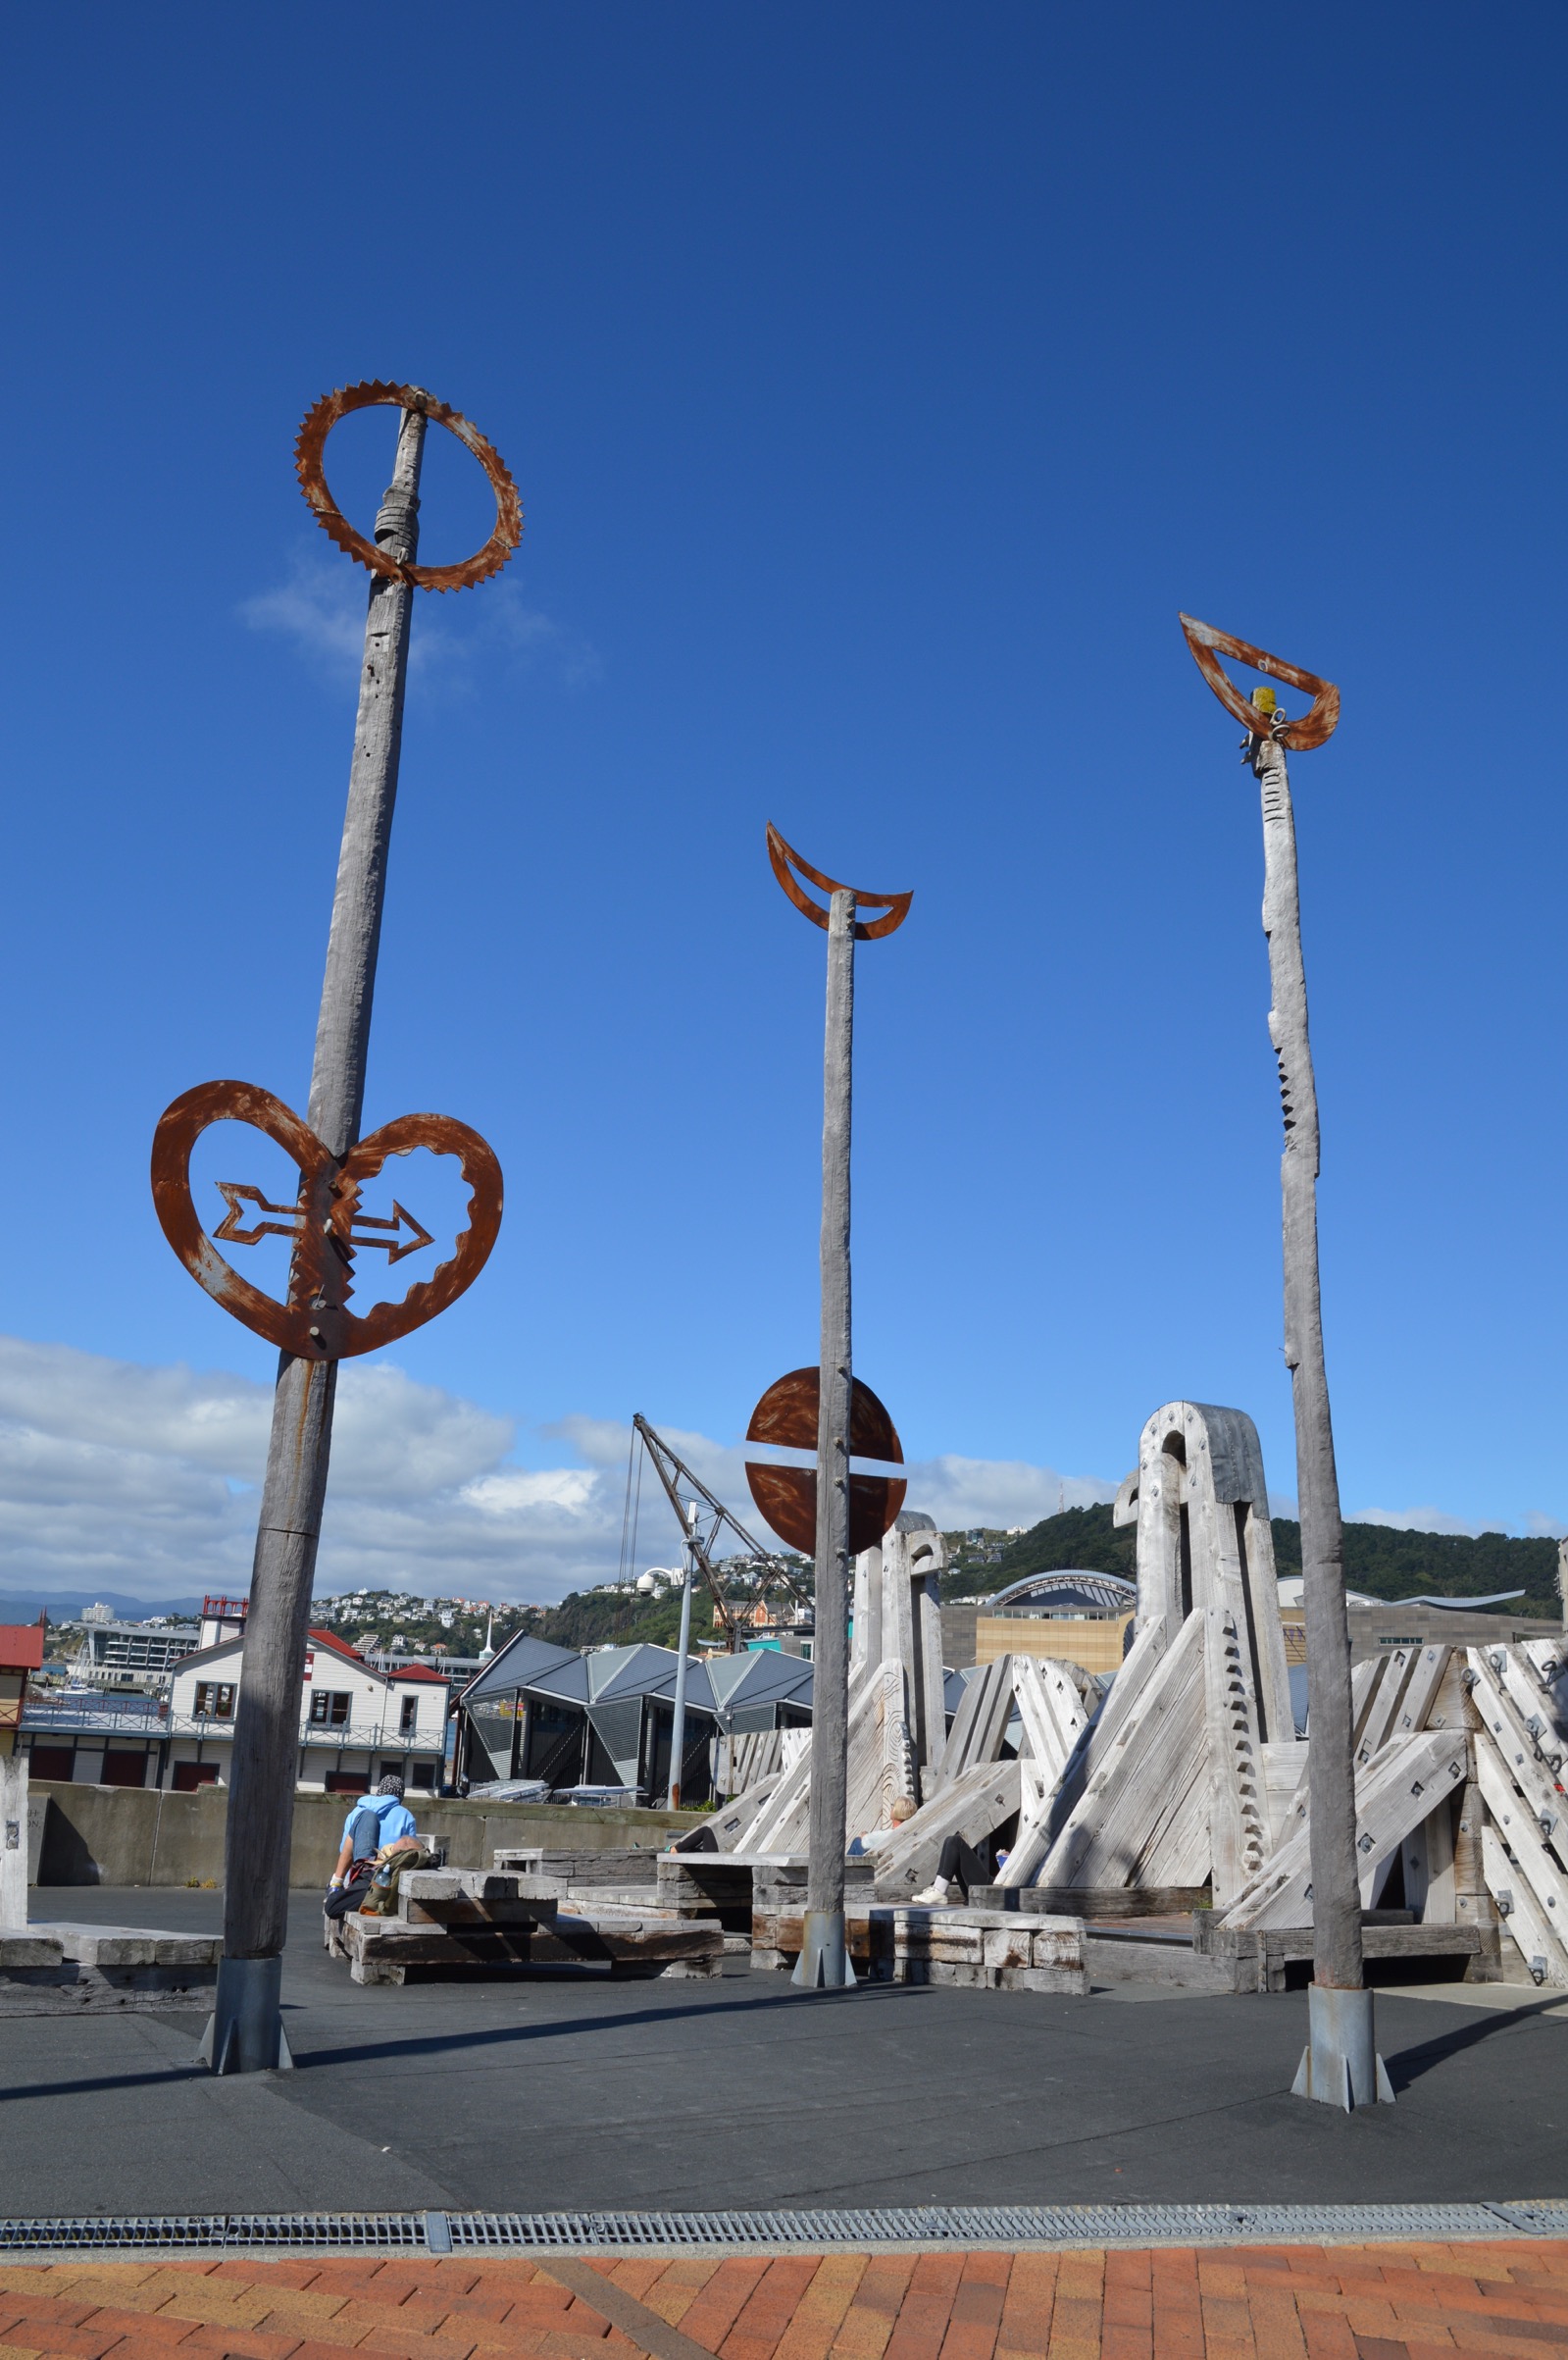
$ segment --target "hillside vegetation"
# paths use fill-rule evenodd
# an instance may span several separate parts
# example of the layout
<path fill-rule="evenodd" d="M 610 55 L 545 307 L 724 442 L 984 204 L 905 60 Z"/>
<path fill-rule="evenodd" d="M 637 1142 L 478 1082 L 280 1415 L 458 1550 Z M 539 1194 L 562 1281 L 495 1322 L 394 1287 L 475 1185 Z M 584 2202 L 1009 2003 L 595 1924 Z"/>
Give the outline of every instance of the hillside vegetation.
<path fill-rule="evenodd" d="M 608 1643 L 626 1645 L 639 1642 L 675 1648 L 679 1638 L 681 1604 L 680 1593 L 672 1593 L 660 1601 L 615 1593 L 571 1593 L 557 1606 L 537 1611 L 529 1623 L 530 1634 L 555 1646 L 584 1649 Z M 699 1582 L 692 1595 L 692 1643 L 709 1634 L 713 1608 L 706 1585 Z"/>
<path fill-rule="evenodd" d="M 1514 1610 L 1555 1618 L 1562 1610 L 1556 1586 L 1557 1546 L 1554 1540 L 1515 1538 L 1496 1533 L 1468 1536 L 1441 1535 L 1347 1521 L 1343 1529 L 1346 1585 L 1380 1598 L 1396 1599 L 1426 1592 L 1447 1596 L 1479 1596 L 1518 1588 L 1528 1595 Z M 990 1595 L 1031 1573 L 1077 1567 L 1136 1577 L 1135 1528 L 1114 1529 L 1108 1504 L 1050 1516 L 1011 1542 L 993 1565 L 956 1569 L 943 1578 L 943 1595 L 950 1597 Z M 1297 1522 L 1276 1517 L 1272 1522 L 1277 1570 L 1283 1575 L 1300 1570 L 1300 1534 Z"/>

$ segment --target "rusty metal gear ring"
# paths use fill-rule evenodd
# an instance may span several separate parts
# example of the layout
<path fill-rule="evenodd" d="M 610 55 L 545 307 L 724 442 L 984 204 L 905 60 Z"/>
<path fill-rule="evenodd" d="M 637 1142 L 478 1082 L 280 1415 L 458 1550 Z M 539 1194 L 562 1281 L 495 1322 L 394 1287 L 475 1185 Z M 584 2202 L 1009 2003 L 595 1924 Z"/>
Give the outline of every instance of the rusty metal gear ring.
<path fill-rule="evenodd" d="M 463 415 L 417 386 L 373 381 L 329 392 L 317 402 L 304 419 L 295 446 L 296 470 L 304 495 L 325 532 L 342 550 L 374 573 L 440 592 L 476 585 L 501 569 L 520 542 L 524 523 L 516 485 L 497 451 Z M 390 406 L 417 411 L 451 432 L 481 463 L 496 499 L 496 525 L 488 540 L 478 553 L 457 565 L 430 566 L 402 562 L 350 527 L 329 490 L 324 468 L 325 445 L 331 428 L 348 413 L 372 406 Z"/>

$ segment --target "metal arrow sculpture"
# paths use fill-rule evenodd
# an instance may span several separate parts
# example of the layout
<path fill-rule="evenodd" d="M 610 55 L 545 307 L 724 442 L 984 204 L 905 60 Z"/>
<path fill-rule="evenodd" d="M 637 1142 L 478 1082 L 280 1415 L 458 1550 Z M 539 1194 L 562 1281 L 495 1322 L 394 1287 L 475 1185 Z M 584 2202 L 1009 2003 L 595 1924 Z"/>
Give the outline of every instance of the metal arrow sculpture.
<path fill-rule="evenodd" d="M 808 1880 L 802 1945 L 793 1980 L 804 1988 L 838 1987 L 855 1980 L 846 1948 L 843 1910 L 845 1846 L 849 1585 L 855 1545 L 851 1502 L 861 1478 L 850 1475 L 850 1451 L 901 1460 L 892 1422 L 868 1389 L 856 1388 L 852 1373 L 850 1269 L 850 1177 L 854 944 L 894 933 L 909 911 L 913 894 L 874 894 L 843 886 L 805 862 L 769 822 L 766 841 L 774 873 L 793 905 L 829 933 L 821 1248 L 821 1346 L 815 1404 L 807 1402 L 807 1370 L 782 1380 L 759 1403 L 747 1438 L 806 1442 L 814 1407 L 817 1471 L 769 1469 L 766 1474 L 795 1474 L 814 1485 L 815 1631 Z M 804 1491 L 799 1483 L 784 1487 L 784 1508 L 804 1537 Z M 873 1516 L 890 1502 L 889 1524 L 902 1501 L 902 1485 L 889 1481 Z M 748 1466 L 754 1498 L 784 1538 L 790 1533 L 773 1516 Z M 803 890 L 801 877 L 831 896 L 826 909 Z M 884 913 L 866 923 L 857 914 L 866 906 Z"/>
<path fill-rule="evenodd" d="M 203 2052 L 215 2072 L 262 2070 L 289 2062 L 278 2008 L 306 1636 L 328 1472 L 338 1360 L 405 1335 L 445 1308 L 479 1274 L 495 1240 L 502 1212 L 501 1171 L 491 1149 L 470 1128 L 447 1117 L 409 1114 L 360 1139 L 372 1007 L 397 776 L 414 590 L 462 590 L 497 571 L 518 544 L 523 523 L 515 485 L 496 452 L 465 418 L 419 387 L 374 381 L 326 395 L 305 418 L 295 450 L 300 487 L 327 533 L 372 573 L 350 780 L 306 1118 L 245 1082 L 213 1082 L 182 1094 L 163 1114 L 154 1141 L 152 1178 L 157 1215 L 177 1255 L 223 1307 L 280 1349 L 233 1742 L 225 1870 L 225 1956 Z M 434 1242 L 395 1202 L 390 1218 L 362 1211 L 359 1196 L 390 1157 L 421 1148 L 457 1157 L 470 1191 L 470 1218 L 451 1255 L 399 1302 L 349 1311 L 355 1255 L 385 1250 L 388 1266 Z M 496 498 L 496 526 L 481 552 L 454 567 L 417 564 L 420 475 L 428 422 L 448 430 L 480 460 Z M 247 1181 L 218 1184 L 228 1213 L 209 1232 L 191 1197 L 189 1157 L 200 1133 L 218 1120 L 243 1120 L 283 1148 L 301 1173 L 295 1205 L 276 1206 Z M 327 485 L 323 452 L 331 425 L 364 407 L 390 407 L 401 413 L 392 478 L 370 540 L 346 524 Z M 214 1241 L 245 1248 L 278 1233 L 293 1240 L 287 1298 L 281 1303 L 240 1276 Z"/>
<path fill-rule="evenodd" d="M 1294 2092 L 1342 2106 L 1392 2098 L 1375 2044 L 1372 1992 L 1364 1988 L 1352 1747 L 1350 1650 L 1344 1592 L 1341 1520 L 1322 1332 L 1316 1205 L 1320 1137 L 1301 942 L 1296 847 L 1286 749 L 1321 746 L 1337 725 L 1340 698 L 1333 684 L 1185 615 L 1180 618 L 1190 651 L 1218 698 L 1247 732 L 1241 753 L 1260 782 L 1265 858 L 1264 921 L 1273 990 L 1268 1028 L 1278 1063 L 1285 1132 L 1282 1165 L 1286 1359 L 1292 1380 L 1309 1690 L 1309 1777 L 1314 1973 L 1309 1998 L 1309 2038 Z M 1244 698 L 1217 660 L 1222 654 L 1311 694 L 1308 714 L 1290 722 L 1267 686 Z"/>
<path fill-rule="evenodd" d="M 413 1331 L 446 1308 L 477 1277 L 495 1242 L 502 1212 L 502 1178 L 494 1154 L 479 1134 L 451 1117 L 421 1114 L 396 1118 L 337 1156 L 288 1106 L 255 1085 L 224 1081 L 197 1086 L 175 1101 L 160 1119 L 154 1142 L 152 1179 L 155 1207 L 169 1243 L 196 1279 L 230 1313 L 291 1357 L 333 1361 L 379 1348 Z M 391 1157 L 419 1149 L 455 1157 L 471 1189 L 469 1225 L 457 1236 L 454 1253 L 397 1302 L 378 1303 L 363 1314 L 348 1310 L 355 1256 L 368 1251 L 385 1252 L 388 1267 L 434 1243 L 433 1236 L 396 1201 L 390 1219 L 362 1210 L 360 1193 Z M 253 1184 L 216 1182 L 228 1211 L 209 1233 L 193 1201 L 189 1165 L 195 1144 L 212 1123 L 228 1120 L 246 1123 L 283 1148 L 301 1172 L 295 1205 L 275 1205 Z M 218 1243 L 250 1247 L 275 1234 L 293 1243 L 287 1300 L 279 1302 L 242 1276 L 217 1249 Z"/>

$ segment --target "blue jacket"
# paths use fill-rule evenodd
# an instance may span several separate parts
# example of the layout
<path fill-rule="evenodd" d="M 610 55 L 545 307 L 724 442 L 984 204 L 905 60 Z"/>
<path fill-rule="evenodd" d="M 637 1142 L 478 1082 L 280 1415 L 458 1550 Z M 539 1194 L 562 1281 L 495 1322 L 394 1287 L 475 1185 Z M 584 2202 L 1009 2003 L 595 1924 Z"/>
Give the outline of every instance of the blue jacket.
<path fill-rule="evenodd" d="M 415 1818 L 400 1798 L 388 1795 L 369 1795 L 353 1799 L 342 1829 L 342 1841 L 350 1840 L 355 1820 L 365 1811 L 375 1812 L 381 1826 L 377 1850 L 404 1835 L 414 1835 L 417 1831 Z"/>

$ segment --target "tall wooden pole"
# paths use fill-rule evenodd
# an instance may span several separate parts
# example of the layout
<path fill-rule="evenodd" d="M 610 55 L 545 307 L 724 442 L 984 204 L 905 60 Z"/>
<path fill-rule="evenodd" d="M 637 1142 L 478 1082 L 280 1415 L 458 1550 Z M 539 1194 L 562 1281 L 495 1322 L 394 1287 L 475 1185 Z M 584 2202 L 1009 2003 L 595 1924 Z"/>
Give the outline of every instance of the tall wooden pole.
<path fill-rule="evenodd" d="M 1351 1731 L 1350 1649 L 1342 1562 L 1342 1528 L 1322 1332 L 1316 1202 L 1320 1142 L 1301 939 L 1295 834 L 1285 746 L 1272 735 L 1252 739 L 1252 767 L 1260 783 L 1265 862 L 1263 924 L 1268 943 L 1272 991 L 1269 1031 L 1278 1061 L 1285 1133 L 1282 1174 L 1286 1360 L 1292 1383 L 1308 1673 L 1310 1839 L 1315 1977 L 1309 1999 L 1310 2035 L 1295 2091 L 1336 2104 L 1375 2102 L 1388 2086 L 1375 2051 L 1372 1992 L 1363 1989 L 1362 1936 Z"/>
<path fill-rule="evenodd" d="M 813 1713 L 806 1916 L 793 1982 L 808 1987 L 838 1987 L 855 1980 L 845 1942 L 844 1908 L 847 1768 L 850 1426 L 852 1396 L 850 1240 L 850 1171 L 854 969 L 856 899 L 852 891 L 835 889 L 830 902 L 825 1062 L 821 1245 L 821 1322 L 813 1668 Z"/>
<path fill-rule="evenodd" d="M 224 1960 L 204 2051 L 216 2072 L 258 2070 L 289 2062 L 278 2012 L 305 1649 L 330 1446 L 337 1363 L 284 1356 L 280 1360 L 255 1554 L 234 1736 L 227 1824 Z M 413 595 L 409 582 L 376 575 L 371 586 L 350 783 L 320 1010 L 308 1112 L 311 1128 L 340 1156 L 359 1140 L 389 840 L 397 783 Z M 393 477 L 377 520 L 376 541 L 405 563 L 417 558 L 419 485 L 427 421 L 423 412 L 403 410 Z"/>

